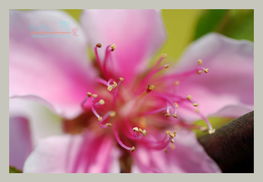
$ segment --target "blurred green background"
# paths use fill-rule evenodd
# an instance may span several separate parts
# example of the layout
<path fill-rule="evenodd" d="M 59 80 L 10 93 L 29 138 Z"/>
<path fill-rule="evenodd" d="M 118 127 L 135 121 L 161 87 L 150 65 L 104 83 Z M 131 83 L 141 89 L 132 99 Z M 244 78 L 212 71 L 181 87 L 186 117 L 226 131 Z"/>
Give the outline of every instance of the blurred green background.
<path fill-rule="evenodd" d="M 252 41 L 254 40 L 254 11 L 245 9 L 190 9 L 167 9 L 161 10 L 163 21 L 166 29 L 167 35 L 167 39 L 161 50 L 157 53 L 156 58 L 162 53 L 168 54 L 168 61 L 173 62 L 177 61 L 180 57 L 186 47 L 193 41 L 210 32 L 218 32 L 232 38 L 239 39 L 244 39 Z M 79 20 L 82 10 L 63 10 L 65 11 L 77 20 Z"/>

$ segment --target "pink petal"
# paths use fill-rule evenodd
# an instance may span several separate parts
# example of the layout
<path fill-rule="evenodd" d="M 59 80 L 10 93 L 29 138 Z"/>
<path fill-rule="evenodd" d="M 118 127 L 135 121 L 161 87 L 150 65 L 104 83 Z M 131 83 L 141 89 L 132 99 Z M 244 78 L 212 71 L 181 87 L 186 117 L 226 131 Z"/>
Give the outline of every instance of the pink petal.
<path fill-rule="evenodd" d="M 41 142 L 31 154 L 27 160 L 24 167 L 24 171 L 28 173 L 70 173 L 74 172 L 81 173 L 95 173 L 112 172 L 116 172 L 116 165 L 114 168 L 114 161 L 117 161 L 117 157 L 114 153 L 113 147 L 111 139 L 98 137 L 94 137 L 96 135 L 88 134 L 84 136 L 76 135 L 67 135 L 51 137 L 46 139 Z"/>
<path fill-rule="evenodd" d="M 101 43 L 105 46 L 113 44 L 116 44 L 116 49 L 113 53 L 115 60 L 117 64 L 117 72 L 122 76 L 126 78 L 126 80 L 130 80 L 133 76 L 144 68 L 146 62 L 160 46 L 164 42 L 165 34 L 161 18 L 159 11 L 155 10 L 88 10 L 84 12 L 82 19 L 82 23 L 85 30 L 92 43 L 92 47 L 97 43 Z"/>
<path fill-rule="evenodd" d="M 32 149 L 32 144 L 30 128 L 28 119 L 24 117 L 16 116 L 10 116 L 9 135 L 9 165 L 21 170 L 23 169 L 24 162 L 30 153 Z"/>
<path fill-rule="evenodd" d="M 53 135 L 59 135 L 63 133 L 62 128 L 62 118 L 57 115 L 53 113 L 54 110 L 52 106 L 44 100 L 40 98 L 31 96 L 32 97 L 19 97 L 11 98 L 9 101 L 9 109 L 10 117 L 18 116 L 27 119 L 29 123 L 29 130 L 31 139 L 34 146 L 42 139 Z"/>
<path fill-rule="evenodd" d="M 140 172 L 144 172 L 175 173 L 213 173 L 220 172 L 220 170 L 216 163 L 209 157 L 201 146 L 196 139 L 195 134 L 189 131 L 183 131 L 181 129 L 179 133 L 178 131 L 175 140 L 175 149 L 168 148 L 167 151 L 150 150 L 145 148 L 140 148 L 135 154 L 135 164 L 134 169 Z"/>
<path fill-rule="evenodd" d="M 253 106 L 253 94 L 254 90 L 253 79 L 253 43 L 246 41 L 240 41 L 231 39 L 218 34 L 210 34 L 193 43 L 186 51 L 179 64 L 177 71 L 181 71 L 186 69 L 190 69 L 196 66 L 198 58 L 203 60 L 203 67 L 209 68 L 209 74 L 194 75 L 182 82 L 180 89 L 180 93 L 193 95 L 193 98 L 200 104 L 201 110 L 206 114 L 212 114 L 229 105 Z M 238 116 L 239 112 L 235 115 Z"/>
<path fill-rule="evenodd" d="M 85 38 L 80 28 L 73 19 L 64 13 L 59 11 L 11 11 L 10 16 L 10 75 L 10 95 L 35 95 L 41 97 L 54 105 L 58 112 L 69 117 L 74 117 L 81 111 L 80 104 L 84 98 L 86 91 L 92 89 L 94 74 L 93 70 L 87 62 L 86 55 L 86 50 L 85 46 L 86 42 Z M 62 22 L 66 23 L 70 29 L 76 28 L 79 35 L 75 36 L 68 34 L 63 37 L 55 37 L 54 34 L 48 34 L 49 37 L 34 37 L 33 32 L 44 32 L 43 27 L 47 27 L 49 32 L 62 32 L 69 31 L 62 27 Z"/>

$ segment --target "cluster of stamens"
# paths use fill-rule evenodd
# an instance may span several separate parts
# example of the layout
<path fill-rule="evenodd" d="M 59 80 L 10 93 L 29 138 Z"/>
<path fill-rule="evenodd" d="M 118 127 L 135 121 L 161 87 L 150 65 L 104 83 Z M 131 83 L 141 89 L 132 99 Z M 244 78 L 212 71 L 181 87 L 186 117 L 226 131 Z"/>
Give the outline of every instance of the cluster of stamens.
<path fill-rule="evenodd" d="M 208 68 L 202 67 L 203 61 L 199 58 L 197 68 L 185 72 L 180 74 L 174 74 L 156 77 L 158 72 L 169 68 L 169 64 L 161 65 L 162 62 L 166 56 L 161 56 L 157 62 L 137 84 L 135 90 L 131 90 L 131 87 L 121 87 L 122 83 L 125 81 L 123 77 L 118 77 L 112 72 L 108 63 L 112 59 L 111 55 L 116 48 L 114 44 L 106 47 L 105 55 L 104 59 L 99 58 L 98 49 L 102 47 L 102 44 L 97 44 L 95 48 L 95 56 L 99 67 L 103 74 L 103 78 L 98 79 L 99 86 L 97 92 L 106 88 L 107 94 L 98 94 L 87 92 L 87 96 L 81 105 L 87 112 L 85 105 L 86 102 L 91 101 L 91 110 L 98 121 L 99 125 L 103 128 L 107 128 L 111 126 L 115 137 L 120 146 L 129 151 L 134 151 L 135 149 L 136 142 L 144 143 L 146 146 L 158 149 L 165 149 L 169 143 L 175 143 L 176 132 L 174 131 L 166 130 L 162 139 L 154 141 L 148 139 L 147 136 L 152 134 L 151 130 L 135 124 L 139 117 L 143 117 L 146 121 L 147 125 L 151 125 L 153 121 L 147 119 L 148 116 L 164 116 L 163 121 L 162 120 L 164 126 L 167 119 L 174 121 L 183 120 L 178 111 L 184 109 L 192 111 L 202 118 L 206 123 L 208 127 L 208 133 L 210 134 L 215 131 L 206 117 L 202 115 L 198 108 L 199 104 L 195 102 L 191 95 L 181 96 L 175 92 L 169 92 L 171 86 L 176 87 L 180 86 L 182 81 L 182 77 L 196 74 L 208 73 Z M 130 140 L 130 146 L 123 141 L 124 136 L 126 138 L 125 141 Z M 128 104 L 130 109 L 137 111 L 131 113 L 129 109 L 125 109 Z M 131 94 L 131 99 L 127 99 L 124 95 Z M 150 104 L 152 101 L 155 105 L 153 106 Z M 174 84 L 170 84 L 171 79 Z M 121 113 L 125 113 L 124 117 Z M 123 122 L 126 122 L 124 126 Z"/>

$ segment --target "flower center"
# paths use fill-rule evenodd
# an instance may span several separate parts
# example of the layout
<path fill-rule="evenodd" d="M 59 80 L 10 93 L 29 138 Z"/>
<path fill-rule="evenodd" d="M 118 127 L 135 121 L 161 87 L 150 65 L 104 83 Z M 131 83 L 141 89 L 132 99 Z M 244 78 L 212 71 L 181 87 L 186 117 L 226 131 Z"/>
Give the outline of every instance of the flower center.
<path fill-rule="evenodd" d="M 94 116 L 88 121 L 95 123 L 102 132 L 114 136 L 119 145 L 123 148 L 129 151 L 134 151 L 137 145 L 143 145 L 146 147 L 160 150 L 165 148 L 170 144 L 175 144 L 176 130 L 181 127 L 188 129 L 204 129 L 195 125 L 186 123 L 180 111 L 185 110 L 189 111 L 197 115 L 207 123 L 209 134 L 215 131 L 206 117 L 202 114 L 198 108 L 198 104 L 191 95 L 182 96 L 178 93 L 177 89 L 186 77 L 198 75 L 209 72 L 207 68 L 202 67 L 202 59 L 197 61 L 197 67 L 191 70 L 185 71 L 183 73 L 169 74 L 160 74 L 169 68 L 169 64 L 162 64 L 166 56 L 164 55 L 160 57 L 156 64 L 143 74 L 138 76 L 132 83 L 125 83 L 125 79 L 121 76 L 117 76 L 113 69 L 109 63 L 112 59 L 111 53 L 116 49 L 115 45 L 110 45 L 106 47 L 104 60 L 100 58 L 97 50 L 103 46 L 98 43 L 94 49 L 96 58 L 97 64 L 102 73 L 102 78 L 97 79 L 97 84 L 96 93 L 87 92 L 85 100 L 81 104 L 84 112 L 92 112 Z M 91 107 L 87 107 L 87 103 L 91 103 Z"/>

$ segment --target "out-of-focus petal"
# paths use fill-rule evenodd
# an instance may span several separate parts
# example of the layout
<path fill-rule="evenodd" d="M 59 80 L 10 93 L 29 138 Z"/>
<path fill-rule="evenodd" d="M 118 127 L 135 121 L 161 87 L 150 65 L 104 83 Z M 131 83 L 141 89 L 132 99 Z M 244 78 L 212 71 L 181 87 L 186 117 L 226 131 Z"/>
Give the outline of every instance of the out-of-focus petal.
<path fill-rule="evenodd" d="M 144 68 L 146 62 L 160 46 L 163 42 L 165 37 L 164 29 L 159 11 L 155 10 L 88 10 L 84 12 L 82 19 L 82 24 L 88 36 L 91 41 L 93 47 L 97 43 L 101 43 L 105 46 L 113 44 L 116 44 L 116 49 L 113 53 L 116 62 L 117 68 L 117 72 L 128 80 L 132 79 L 134 75 L 140 71 Z M 111 65 L 115 63 L 113 62 Z"/>
<path fill-rule="evenodd" d="M 21 170 L 23 169 L 24 162 L 30 153 L 33 147 L 29 122 L 27 118 L 18 116 L 10 116 L 9 135 L 9 165 Z"/>
<path fill-rule="evenodd" d="M 210 158 L 198 142 L 193 132 L 187 131 L 179 131 L 175 139 L 175 149 L 169 148 L 168 147 L 167 151 L 150 150 L 145 148 L 138 148 L 138 150 L 135 154 L 135 164 L 134 169 L 140 172 L 145 172 L 174 173 L 213 173 L 220 172 L 220 170 L 216 163 Z"/>
<path fill-rule="evenodd" d="M 116 165 L 114 168 L 114 161 L 117 161 L 117 155 L 115 155 L 114 150 L 111 139 L 103 137 L 96 137 L 95 135 L 87 134 L 82 136 L 78 135 L 68 135 L 52 137 L 46 139 L 41 142 L 31 154 L 25 163 L 24 172 L 31 173 L 99 173 L 114 172 L 119 172 L 119 168 L 118 171 L 112 171 L 116 169 Z"/>
<path fill-rule="evenodd" d="M 226 106 L 231 105 L 244 105 L 253 106 L 253 95 L 254 90 L 253 79 L 253 43 L 246 41 L 240 41 L 231 39 L 218 34 L 213 33 L 203 37 L 195 42 L 187 49 L 180 62 L 177 68 L 177 72 L 195 67 L 196 67 L 198 58 L 203 60 L 203 67 L 209 69 L 208 75 L 194 75 L 183 80 L 180 87 L 178 88 L 180 93 L 193 95 L 193 97 L 200 105 L 204 113 L 209 114 L 216 112 Z"/>
<path fill-rule="evenodd" d="M 10 11 L 10 62 L 9 66 L 10 92 L 10 96 L 33 95 L 41 97 L 54 105 L 58 112 L 69 117 L 73 117 L 80 113 L 80 102 L 84 99 L 86 91 L 92 89 L 93 80 L 95 73 L 87 61 L 86 55 L 86 40 L 80 28 L 75 21 L 66 14 L 59 11 Z M 77 31 L 77 36 L 62 32 L 71 32 L 73 28 Z M 31 32 L 40 33 L 35 34 Z"/>
<path fill-rule="evenodd" d="M 27 96 L 29 97 L 15 97 L 10 99 L 9 106 L 9 111 L 11 120 L 10 121 L 10 125 L 15 124 L 12 120 L 13 117 L 25 118 L 28 122 L 28 132 L 30 135 L 33 145 L 36 145 L 41 139 L 54 135 L 60 135 L 63 133 L 62 128 L 62 118 L 57 115 L 52 111 L 52 107 L 50 104 L 43 100 L 39 98 L 31 96 L 31 97 Z M 10 134 L 15 135 L 15 131 L 10 131 Z M 16 138 L 15 139 L 18 143 L 20 140 L 20 138 Z M 13 151 L 18 153 L 20 152 L 18 151 Z M 16 123 L 19 124 L 17 121 Z M 11 139 L 10 142 L 11 144 Z"/>

